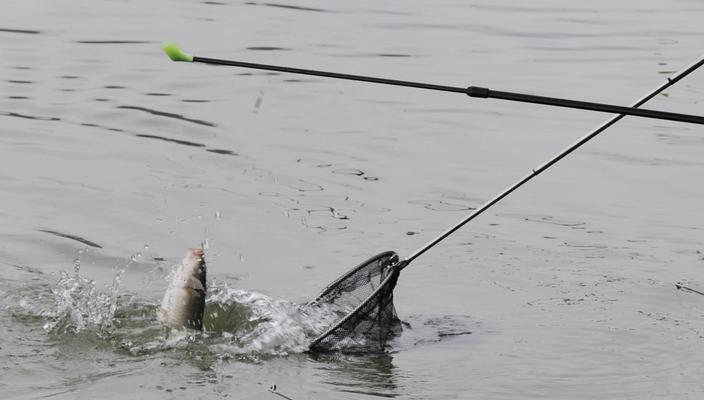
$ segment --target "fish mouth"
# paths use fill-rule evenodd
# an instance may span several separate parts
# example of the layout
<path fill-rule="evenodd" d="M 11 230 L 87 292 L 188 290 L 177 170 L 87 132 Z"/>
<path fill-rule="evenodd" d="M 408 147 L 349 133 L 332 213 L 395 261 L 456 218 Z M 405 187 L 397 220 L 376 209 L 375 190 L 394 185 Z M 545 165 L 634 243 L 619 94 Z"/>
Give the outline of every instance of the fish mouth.
<path fill-rule="evenodd" d="M 200 248 L 192 248 L 188 250 L 187 255 L 187 256 L 194 257 L 198 257 L 202 258 L 204 255 L 204 251 Z"/>

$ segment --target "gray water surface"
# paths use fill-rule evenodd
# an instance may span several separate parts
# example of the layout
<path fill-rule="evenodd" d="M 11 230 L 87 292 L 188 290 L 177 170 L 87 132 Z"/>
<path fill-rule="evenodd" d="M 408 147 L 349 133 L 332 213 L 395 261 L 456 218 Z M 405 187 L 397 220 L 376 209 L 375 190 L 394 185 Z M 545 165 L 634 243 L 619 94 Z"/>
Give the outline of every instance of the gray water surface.
<path fill-rule="evenodd" d="M 502 90 L 627 105 L 702 55 L 704 4 L 699 0 L 647 1 L 409 1 L 399 2 L 247 1 L 70 1 L 4 0 L 0 20 L 0 399 L 222 398 L 274 399 L 267 389 L 274 382 L 280 392 L 295 399 L 447 398 L 698 399 L 702 394 L 704 296 L 675 290 L 675 281 L 704 289 L 704 184 L 704 129 L 697 125 L 632 118 L 624 120 L 422 256 L 403 272 L 395 292 L 396 309 L 407 327 L 383 354 L 312 354 L 304 352 L 307 338 L 326 324 L 324 315 L 299 314 L 300 307 L 340 274 L 379 251 L 394 250 L 405 257 L 609 117 L 605 114 L 468 98 L 460 95 L 169 61 L 158 47 L 171 39 L 193 54 L 458 86 L 477 85 Z M 154 315 L 171 271 L 188 248 L 205 242 L 214 326 L 204 335 L 171 334 L 158 326 Z M 698 71 L 647 104 L 648 108 L 703 115 L 704 71 Z M 270 325 L 257 331 L 247 323 Z"/>

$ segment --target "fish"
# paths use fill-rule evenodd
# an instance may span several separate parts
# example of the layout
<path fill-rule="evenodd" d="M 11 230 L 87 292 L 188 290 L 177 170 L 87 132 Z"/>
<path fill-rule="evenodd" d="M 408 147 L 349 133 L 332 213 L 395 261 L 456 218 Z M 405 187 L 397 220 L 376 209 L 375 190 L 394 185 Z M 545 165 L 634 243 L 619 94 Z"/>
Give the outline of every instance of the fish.
<path fill-rule="evenodd" d="M 162 300 L 161 306 L 157 311 L 157 318 L 160 323 L 173 329 L 188 329 L 201 331 L 203 327 L 203 318 L 205 307 L 207 289 L 206 282 L 206 266 L 203 249 L 197 248 L 188 250 L 181 264 L 175 271 Z"/>

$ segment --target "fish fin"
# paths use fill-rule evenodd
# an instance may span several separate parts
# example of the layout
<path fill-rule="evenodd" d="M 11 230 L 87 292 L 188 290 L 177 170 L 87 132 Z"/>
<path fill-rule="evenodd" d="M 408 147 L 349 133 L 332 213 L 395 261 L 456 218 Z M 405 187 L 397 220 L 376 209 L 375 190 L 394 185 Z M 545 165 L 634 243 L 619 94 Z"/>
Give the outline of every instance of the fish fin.
<path fill-rule="evenodd" d="M 202 282 L 198 279 L 194 277 L 189 277 L 186 281 L 184 287 L 190 289 L 200 292 L 205 293 L 206 289 Z"/>

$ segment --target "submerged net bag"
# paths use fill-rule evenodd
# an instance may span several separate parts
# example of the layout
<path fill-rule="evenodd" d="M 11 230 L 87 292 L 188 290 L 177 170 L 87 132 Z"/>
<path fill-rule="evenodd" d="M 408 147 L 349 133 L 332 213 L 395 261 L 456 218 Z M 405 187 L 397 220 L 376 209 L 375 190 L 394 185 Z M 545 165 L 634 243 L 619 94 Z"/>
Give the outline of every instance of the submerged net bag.
<path fill-rule="evenodd" d="M 334 324 L 310 343 L 309 348 L 316 351 L 336 350 L 347 351 L 381 351 L 385 349 L 387 341 L 401 332 L 401 323 L 397 316 L 393 302 L 393 289 L 395 288 L 401 267 L 398 256 L 395 252 L 387 251 L 369 259 L 352 269 L 325 288 L 311 304 L 327 305 L 332 306 L 342 317 Z"/>

